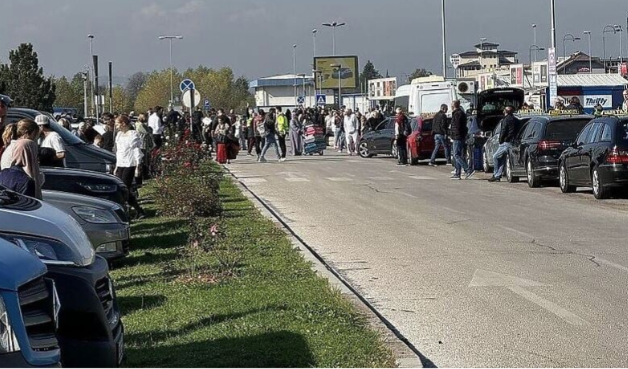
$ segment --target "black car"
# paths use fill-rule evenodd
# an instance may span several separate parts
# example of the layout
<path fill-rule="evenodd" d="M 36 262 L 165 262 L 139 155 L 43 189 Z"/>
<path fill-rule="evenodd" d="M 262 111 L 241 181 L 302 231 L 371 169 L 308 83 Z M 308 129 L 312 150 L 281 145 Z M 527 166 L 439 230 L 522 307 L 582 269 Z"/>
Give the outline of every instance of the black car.
<path fill-rule="evenodd" d="M 49 114 L 40 112 L 36 110 L 20 108 L 10 108 L 7 113 L 7 119 L 8 123 L 16 123 L 20 120 L 25 118 L 34 120 L 37 115 L 44 114 L 48 116 L 51 120 L 50 125 L 53 131 L 59 134 L 63 140 L 66 147 L 66 154 L 65 163 L 67 167 L 107 173 L 112 173 L 115 167 L 116 159 L 114 154 L 98 147 L 84 142 L 69 131 L 57 123 Z"/>
<path fill-rule="evenodd" d="M 560 175 L 560 188 L 563 193 L 574 192 L 577 187 L 592 187 L 595 198 L 602 199 L 609 197 L 613 188 L 628 188 L 628 116 L 608 116 L 594 119 L 581 131 L 575 143 L 564 151 L 559 159 Z"/>
<path fill-rule="evenodd" d="M 359 148 L 358 152 L 361 157 L 366 158 L 370 158 L 376 155 L 385 155 L 397 157 L 397 149 L 395 139 L 395 129 L 396 117 L 387 117 L 374 129 L 365 132 L 360 139 Z M 410 123 L 412 128 L 412 132 L 417 132 L 418 127 L 416 119 L 410 119 Z"/>
<path fill-rule="evenodd" d="M 129 190 L 122 180 L 115 176 L 109 174 L 77 169 L 67 168 L 62 168 L 42 167 L 41 170 L 45 176 L 45 180 L 42 189 L 49 190 L 53 190 L 63 192 L 67 192 L 100 198 L 114 202 L 120 205 L 123 209 L 127 209 L 127 203 L 129 194 Z"/>
<path fill-rule="evenodd" d="M 539 187 L 542 180 L 558 180 L 558 161 L 563 150 L 573 144 L 579 133 L 586 124 L 592 120 L 593 116 L 581 115 L 576 116 L 544 115 L 542 116 L 533 116 L 521 126 L 519 131 L 516 135 L 506 163 L 506 177 L 509 182 L 516 182 L 521 177 L 525 176 L 530 187 Z"/>

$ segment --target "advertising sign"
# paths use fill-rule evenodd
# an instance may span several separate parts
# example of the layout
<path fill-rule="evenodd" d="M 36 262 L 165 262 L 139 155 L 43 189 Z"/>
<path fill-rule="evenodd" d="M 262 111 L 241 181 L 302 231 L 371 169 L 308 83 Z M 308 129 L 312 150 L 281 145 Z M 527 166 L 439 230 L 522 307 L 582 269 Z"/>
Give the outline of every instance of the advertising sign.
<path fill-rule="evenodd" d="M 513 65 L 510 67 L 511 77 L 510 85 L 513 86 L 523 86 L 523 66 L 524 65 L 521 64 L 517 65 Z"/>
<path fill-rule="evenodd" d="M 593 109 L 598 103 L 605 109 L 613 109 L 613 100 L 612 95 L 608 95 L 562 95 L 561 98 L 565 101 L 569 101 L 573 96 L 578 97 L 581 102 L 582 106 L 586 109 Z"/>
<path fill-rule="evenodd" d="M 368 80 L 368 95 L 370 99 L 375 100 L 392 100 L 394 99 L 397 86 L 397 78 L 383 78 L 381 79 Z"/>
<path fill-rule="evenodd" d="M 549 102 L 553 105 L 556 98 L 558 94 L 558 86 L 556 62 L 556 52 L 555 48 L 548 48 L 548 70 L 549 92 Z"/>
<path fill-rule="evenodd" d="M 321 72 L 321 76 L 320 81 L 316 81 L 316 89 L 338 89 L 339 85 L 340 85 L 342 89 L 353 89 L 357 88 L 359 75 L 358 64 L 358 56 L 333 56 L 331 57 L 314 57 L 314 63 L 315 69 Z M 336 67 L 332 67 L 332 65 L 336 65 Z"/>

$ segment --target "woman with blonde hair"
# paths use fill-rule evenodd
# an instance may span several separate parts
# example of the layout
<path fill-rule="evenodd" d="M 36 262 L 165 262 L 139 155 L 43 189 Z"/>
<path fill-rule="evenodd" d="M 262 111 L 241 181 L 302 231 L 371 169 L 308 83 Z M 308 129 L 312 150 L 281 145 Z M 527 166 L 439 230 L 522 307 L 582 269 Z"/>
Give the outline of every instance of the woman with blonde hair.
<path fill-rule="evenodd" d="M 11 167 L 13 159 L 12 155 L 13 145 L 17 140 L 26 139 L 35 142 L 39 136 L 40 132 L 39 126 L 33 120 L 27 119 L 21 119 L 18 123 L 10 124 L 6 127 L 2 136 L 2 140 L 5 148 L 0 160 L 0 169 L 6 169 Z"/>
<path fill-rule="evenodd" d="M 10 149 L 5 152 L 3 156 L 10 152 L 11 156 L 11 165 L 0 172 L 0 184 L 9 189 L 35 198 L 42 199 L 42 195 L 41 188 L 43 184 L 43 176 L 40 172 L 38 160 L 38 147 L 34 140 L 28 139 L 19 139 L 13 141 L 10 145 Z"/>

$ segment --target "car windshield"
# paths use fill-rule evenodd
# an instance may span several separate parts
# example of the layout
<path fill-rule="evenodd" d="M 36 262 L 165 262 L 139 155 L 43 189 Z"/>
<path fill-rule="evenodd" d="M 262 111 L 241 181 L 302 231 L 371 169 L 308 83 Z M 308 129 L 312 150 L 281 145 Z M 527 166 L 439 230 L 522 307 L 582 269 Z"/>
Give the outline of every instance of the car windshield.
<path fill-rule="evenodd" d="M 590 120 L 588 119 L 575 119 L 573 120 L 562 120 L 549 122 L 547 126 L 545 134 L 545 138 L 551 140 L 575 140 L 582 129 Z"/>
<path fill-rule="evenodd" d="M 520 107 L 520 101 L 514 98 L 510 99 L 503 96 L 497 95 L 492 95 L 485 97 L 481 110 L 481 113 L 485 115 L 502 114 L 504 109 L 508 106 L 513 106 L 517 111 Z"/>
<path fill-rule="evenodd" d="M 421 113 L 425 114 L 428 113 L 435 113 L 439 111 L 442 104 L 449 104 L 451 101 L 451 97 L 449 91 L 436 93 L 427 94 L 421 95 Z"/>
<path fill-rule="evenodd" d="M 628 120 L 625 120 L 618 123 L 618 140 L 617 138 L 618 144 L 619 144 L 625 147 L 628 147 Z"/>

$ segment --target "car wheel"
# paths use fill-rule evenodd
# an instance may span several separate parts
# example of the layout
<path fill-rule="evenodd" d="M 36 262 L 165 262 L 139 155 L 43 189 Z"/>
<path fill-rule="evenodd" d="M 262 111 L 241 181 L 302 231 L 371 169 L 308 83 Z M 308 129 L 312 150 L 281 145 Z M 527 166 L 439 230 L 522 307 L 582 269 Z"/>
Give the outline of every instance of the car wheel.
<path fill-rule="evenodd" d="M 519 180 L 519 178 L 515 176 L 513 176 L 512 169 L 511 161 L 509 155 L 506 158 L 506 177 L 508 182 L 511 183 L 517 183 Z"/>
<path fill-rule="evenodd" d="M 602 182 L 599 173 L 598 167 L 597 166 L 592 169 L 591 175 L 591 182 L 592 184 L 594 197 L 597 199 L 604 199 L 608 198 L 610 191 Z"/>
<path fill-rule="evenodd" d="M 363 142 L 361 143 L 360 143 L 358 152 L 361 157 L 364 158 L 371 158 L 373 155 L 369 153 L 367 142 Z"/>
<path fill-rule="evenodd" d="M 397 146 L 395 141 L 393 141 L 391 145 L 391 156 L 396 159 L 398 159 L 398 153 Z"/>
<path fill-rule="evenodd" d="M 540 186 L 540 178 L 534 174 L 534 172 L 531 161 L 528 158 L 526 165 L 526 167 L 527 181 L 530 188 L 536 188 Z"/>
<path fill-rule="evenodd" d="M 571 193 L 575 192 L 576 188 L 577 187 L 569 185 L 569 180 L 567 171 L 565 163 L 561 163 L 559 172 L 559 176 L 560 188 L 562 193 Z"/>
<path fill-rule="evenodd" d="M 485 149 L 483 149 L 483 170 L 486 174 L 487 173 L 491 172 L 491 168 L 488 161 L 488 156 Z"/>

